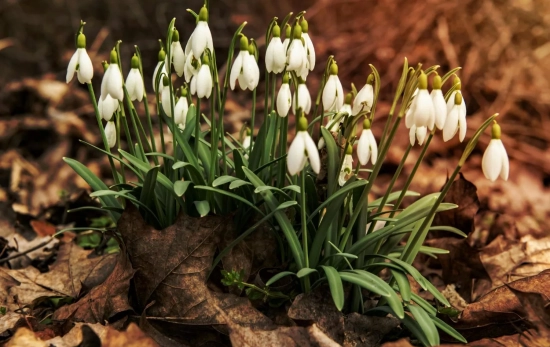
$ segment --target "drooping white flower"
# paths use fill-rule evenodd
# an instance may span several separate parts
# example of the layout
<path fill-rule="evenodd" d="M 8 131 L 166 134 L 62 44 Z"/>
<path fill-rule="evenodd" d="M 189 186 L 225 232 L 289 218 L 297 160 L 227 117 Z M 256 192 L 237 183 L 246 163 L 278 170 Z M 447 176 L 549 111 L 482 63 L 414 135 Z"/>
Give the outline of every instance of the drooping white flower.
<path fill-rule="evenodd" d="M 110 63 L 107 68 L 103 77 L 101 87 L 101 97 L 105 98 L 108 95 L 120 101 L 124 100 L 123 99 L 123 78 L 120 70 L 118 64 L 118 59 L 117 54 L 115 49 L 111 50 Z"/>
<path fill-rule="evenodd" d="M 197 96 L 200 98 L 205 98 L 203 97 L 209 98 L 211 94 L 213 86 L 212 76 L 210 70 L 208 57 L 205 55 L 203 58 L 203 63 L 197 74 L 196 78 L 193 78 L 191 87 L 192 89 L 192 95 L 193 93 L 193 88 L 195 85 Z M 193 81 L 195 83 L 193 86 Z"/>
<path fill-rule="evenodd" d="M 237 79 L 242 90 L 248 89 L 252 91 L 256 88 L 259 81 L 259 69 L 255 57 L 254 58 L 255 49 L 253 44 L 249 45 L 246 36 L 242 35 L 240 41 L 240 51 L 233 64 L 230 75 L 230 86 L 232 90 L 234 90 Z"/>
<path fill-rule="evenodd" d="M 352 110 L 351 101 L 353 96 L 351 93 L 347 93 L 344 99 L 344 103 L 340 109 L 339 108 L 338 113 L 345 113 L 349 116 L 353 115 L 352 114 Z M 346 117 L 341 117 L 340 122 L 341 123 L 343 123 L 345 118 Z"/>
<path fill-rule="evenodd" d="M 199 12 L 198 20 L 195 29 L 191 35 L 188 42 L 186 46 L 185 53 L 187 55 L 192 51 L 193 56 L 200 60 L 201 56 L 207 47 L 213 53 L 213 44 L 212 35 L 208 25 L 208 9 L 204 5 Z"/>
<path fill-rule="evenodd" d="M 301 39 L 302 30 L 300 25 L 296 24 L 294 27 L 293 36 L 288 49 L 287 54 L 287 71 L 294 71 L 298 74 L 303 78 L 302 73 L 305 68 L 307 72 L 307 53 L 303 43 Z"/>
<path fill-rule="evenodd" d="M 455 86 L 456 90 L 452 92 L 447 101 L 447 114 L 450 112 L 453 107 L 455 103 L 454 102 L 456 94 L 460 91 L 461 87 L 461 81 L 459 77 L 457 76 L 456 75 L 453 81 L 453 86 Z M 462 101 L 460 105 L 463 112 L 465 116 L 467 112 L 466 104 L 464 99 L 462 95 Z"/>
<path fill-rule="evenodd" d="M 445 100 L 441 88 L 442 81 L 440 75 L 435 75 L 433 82 L 433 88 L 430 94 L 433 103 L 434 109 L 435 125 L 439 130 L 443 129 L 447 115 L 447 108 Z"/>
<path fill-rule="evenodd" d="M 435 121 L 435 114 L 433 102 L 427 89 L 427 77 L 422 71 L 418 79 L 418 93 L 415 98 L 411 107 L 411 112 L 409 116 L 409 122 L 406 121 L 406 123 L 415 125 L 418 128 L 422 127 L 426 127 L 431 130 L 433 129 Z"/>
<path fill-rule="evenodd" d="M 455 136 L 456 133 L 459 132 L 459 139 L 461 143 L 464 139 L 466 134 L 467 127 L 465 107 L 462 107 L 462 103 L 463 99 L 459 90 L 454 95 L 454 104 L 448 113 L 443 129 L 443 139 L 445 142 L 448 141 Z"/>
<path fill-rule="evenodd" d="M 377 160 L 378 154 L 378 149 L 376 141 L 371 129 L 371 124 L 369 119 L 365 118 L 363 125 L 363 130 L 360 137 L 358 141 L 357 152 L 358 159 L 361 165 L 366 165 L 370 159 L 372 165 L 375 165 Z"/>
<path fill-rule="evenodd" d="M 107 142 L 110 148 L 113 148 L 116 144 L 117 137 L 116 128 L 114 121 L 108 121 L 105 127 L 105 134 Z"/>
<path fill-rule="evenodd" d="M 182 131 L 185 129 L 186 122 L 186 118 L 189 107 L 187 99 L 187 89 L 183 88 L 181 96 L 178 100 L 175 106 L 174 111 L 174 121 Z"/>
<path fill-rule="evenodd" d="M 287 165 L 289 173 L 292 175 L 299 173 L 305 166 L 308 160 L 314 173 L 319 173 L 320 169 L 320 160 L 319 153 L 312 138 L 307 131 L 308 123 L 306 117 L 298 114 L 297 130 L 295 138 L 289 148 L 287 158 Z"/>
<path fill-rule="evenodd" d="M 324 87 L 322 95 L 322 99 L 323 105 L 325 112 L 335 112 L 339 110 L 342 106 L 344 101 L 344 94 L 342 85 L 338 77 L 338 69 L 337 64 L 333 62 L 330 67 L 330 74 Z"/>
<path fill-rule="evenodd" d="M 169 80 L 167 76 L 163 76 L 163 86 L 161 90 L 161 100 L 162 108 L 164 112 L 168 117 L 172 117 L 172 107 L 174 98 L 171 93 L 169 84 Z"/>
<path fill-rule="evenodd" d="M 267 72 L 280 73 L 284 70 L 286 61 L 286 53 L 282 42 L 280 36 L 280 27 L 275 23 L 272 30 L 272 37 L 267 47 L 265 59 L 266 68 Z"/>
<path fill-rule="evenodd" d="M 316 55 L 314 47 L 311 39 L 308 33 L 308 28 L 309 28 L 307 20 L 304 19 L 306 18 L 302 18 L 300 25 L 302 29 L 302 37 L 304 40 L 306 49 L 307 59 L 307 69 L 312 72 L 315 66 L 316 59 Z"/>
<path fill-rule="evenodd" d="M 77 39 L 77 48 L 75 52 L 71 58 L 68 67 L 66 77 L 66 82 L 69 83 L 72 79 L 75 72 L 80 83 L 91 83 L 93 76 L 93 65 L 91 60 L 87 53 L 86 48 L 86 39 L 84 33 L 79 33 Z"/>
<path fill-rule="evenodd" d="M 139 59 L 135 53 L 131 60 L 131 69 L 127 77 L 126 82 L 126 87 L 131 101 L 137 100 L 140 102 L 142 101 L 144 94 L 144 84 L 142 76 L 139 69 Z"/>
<path fill-rule="evenodd" d="M 352 175 L 353 166 L 352 148 L 349 144 L 347 147 L 339 177 L 338 182 L 340 186 L 343 186 Z"/>
<path fill-rule="evenodd" d="M 352 113 L 353 111 L 353 117 L 357 115 L 362 111 L 370 112 L 372 106 L 374 101 L 374 94 L 373 85 L 374 77 L 371 73 L 368 78 L 366 83 L 357 94 L 353 102 Z"/>
<path fill-rule="evenodd" d="M 153 73 L 152 83 L 153 89 L 156 93 L 157 89 L 157 82 L 160 87 L 162 87 L 162 83 L 163 77 L 164 75 L 168 75 L 166 68 L 166 54 L 163 48 L 161 48 L 158 54 L 158 61 Z"/>
<path fill-rule="evenodd" d="M 119 102 L 117 99 L 113 99 L 109 94 L 105 98 L 101 97 L 100 98 L 98 102 L 98 109 L 100 117 L 107 121 L 110 121 L 114 113 L 118 110 L 119 106 Z"/>
<path fill-rule="evenodd" d="M 285 117 L 287 116 L 292 104 L 292 95 L 290 90 L 288 73 L 285 73 L 283 77 L 283 81 L 278 93 L 276 102 L 277 112 L 280 117 Z"/>
<path fill-rule="evenodd" d="M 405 123 L 407 128 L 409 129 L 414 125 L 412 116 L 412 109 L 413 111 L 415 107 L 416 97 L 418 94 L 419 89 L 418 88 L 413 92 L 412 96 L 412 100 L 406 112 L 405 117 Z"/>
<path fill-rule="evenodd" d="M 416 127 L 414 124 L 410 129 L 409 134 L 409 138 L 411 146 L 414 146 L 415 142 L 415 136 L 418 141 L 418 144 L 421 145 L 423 144 L 427 134 L 427 127 Z"/>
<path fill-rule="evenodd" d="M 175 28 L 172 36 L 171 51 L 171 59 L 176 73 L 179 77 L 183 76 L 186 59 L 185 53 L 180 42 L 179 33 Z"/>
<path fill-rule="evenodd" d="M 307 87 L 304 80 L 300 80 L 298 86 L 297 91 L 292 97 L 292 110 L 295 115 L 296 113 L 296 100 L 300 109 L 301 107 L 305 115 L 310 113 L 312 103 L 311 96 Z M 297 101 L 296 98 L 296 94 L 297 92 Z"/>
<path fill-rule="evenodd" d="M 499 125 L 495 122 L 492 129 L 492 138 L 482 158 L 482 170 L 486 178 L 494 182 L 499 176 L 506 181 L 509 175 L 509 161 L 507 153 L 501 140 L 501 130 Z"/>

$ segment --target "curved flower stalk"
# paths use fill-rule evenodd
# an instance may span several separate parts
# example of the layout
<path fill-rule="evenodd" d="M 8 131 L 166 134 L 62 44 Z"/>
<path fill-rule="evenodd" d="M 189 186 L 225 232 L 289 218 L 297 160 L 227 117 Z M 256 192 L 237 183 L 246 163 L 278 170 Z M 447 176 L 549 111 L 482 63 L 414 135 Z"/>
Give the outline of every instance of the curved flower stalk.
<path fill-rule="evenodd" d="M 131 101 L 139 100 L 137 101 L 141 102 L 144 95 L 144 84 L 142 76 L 139 69 L 139 58 L 135 53 L 131 60 L 131 68 L 126 80 L 126 87 Z"/>
<path fill-rule="evenodd" d="M 378 149 L 376 141 L 371 129 L 371 123 L 369 119 L 365 118 L 363 124 L 363 128 L 362 132 L 358 141 L 357 149 L 357 153 L 358 159 L 361 165 L 366 165 L 370 159 L 372 165 L 375 165 L 377 160 L 378 154 Z"/>
<path fill-rule="evenodd" d="M 295 175 L 303 169 L 309 160 L 312 169 L 315 173 L 319 173 L 320 169 L 320 159 L 318 151 L 313 140 L 307 131 L 308 123 L 305 116 L 301 116 L 302 112 L 299 112 L 297 126 L 297 131 L 294 139 L 288 150 L 287 165 L 290 175 Z"/>
<path fill-rule="evenodd" d="M 180 97 L 176 103 L 175 107 L 174 108 L 174 120 L 175 122 L 181 130 L 185 129 L 186 122 L 186 118 L 189 107 L 187 97 L 187 90 L 186 88 L 182 88 Z"/>
<path fill-rule="evenodd" d="M 255 89 L 259 82 L 259 68 L 254 55 L 255 51 L 254 45 L 249 45 L 247 37 L 245 35 L 241 35 L 240 42 L 240 51 L 233 64 L 230 75 L 230 86 L 232 90 L 234 90 L 237 79 L 242 90 L 248 89 L 251 91 Z"/>
<path fill-rule="evenodd" d="M 186 59 L 185 53 L 180 42 L 179 30 L 174 29 L 172 37 L 171 50 L 171 62 L 173 65 L 177 75 L 180 77 L 183 75 Z"/>
<path fill-rule="evenodd" d="M 325 112 L 335 112 L 339 110 L 343 105 L 344 101 L 344 94 L 342 85 L 338 77 L 338 69 L 337 64 L 333 62 L 330 67 L 329 72 L 329 76 L 323 90 L 322 99 L 323 105 Z"/>
<path fill-rule="evenodd" d="M 442 81 L 440 76 L 436 75 L 433 80 L 433 88 L 430 94 L 433 103 L 434 113 L 435 126 L 440 130 L 442 130 L 444 126 L 447 115 L 447 107 L 444 96 L 441 89 L 442 85 Z"/>
<path fill-rule="evenodd" d="M 296 101 L 299 109 L 300 107 L 306 115 L 310 112 L 312 103 L 311 96 L 307 87 L 303 79 L 299 78 L 297 92 L 296 90 L 297 96 L 293 94 L 292 101 L 292 110 L 295 115 L 296 113 Z"/>
<path fill-rule="evenodd" d="M 114 122 L 115 121 L 108 121 L 105 127 L 105 134 L 109 148 L 113 148 L 116 144 L 117 134 L 116 126 Z"/>
<path fill-rule="evenodd" d="M 374 91 L 373 87 L 374 79 L 374 75 L 370 74 L 367 79 L 366 83 L 357 94 L 353 102 L 352 112 L 353 116 L 359 115 L 358 114 L 363 111 L 366 112 L 370 112 L 374 101 Z"/>
<path fill-rule="evenodd" d="M 101 97 L 104 98 L 108 95 L 117 100 L 122 101 L 124 93 L 123 92 L 123 80 L 121 72 L 118 65 L 118 59 L 116 49 L 112 49 L 110 56 L 110 63 L 106 70 L 102 80 L 101 89 Z"/>
<path fill-rule="evenodd" d="M 82 84 L 91 83 L 93 76 L 93 65 L 91 60 L 86 50 L 86 38 L 84 34 L 80 32 L 77 37 L 77 48 L 75 52 L 71 58 L 67 70 L 66 79 L 66 83 L 69 83 L 73 78 L 76 71 L 78 81 Z"/>
<path fill-rule="evenodd" d="M 494 182 L 499 176 L 506 181 L 508 180 L 509 172 L 509 161 L 507 153 L 501 139 L 501 127 L 495 122 L 492 128 L 492 138 L 482 158 L 482 170 L 486 178 Z"/>
<path fill-rule="evenodd" d="M 467 127 L 466 118 L 465 107 L 462 107 L 463 98 L 461 92 L 457 91 L 454 95 L 454 105 L 450 110 L 447 116 L 445 124 L 443 128 L 443 140 L 446 142 L 453 138 L 458 131 L 459 133 L 459 139 L 461 143 L 464 139 L 466 134 Z"/>
<path fill-rule="evenodd" d="M 414 146 L 415 142 L 415 136 L 417 140 L 419 145 L 423 144 L 427 134 L 427 127 L 423 126 L 424 127 L 416 127 L 414 124 L 410 129 L 409 134 L 409 138 L 411 146 Z"/>
<path fill-rule="evenodd" d="M 157 80 L 159 77 L 157 77 L 160 72 L 160 74 L 159 85 L 162 86 L 162 78 L 164 75 L 168 75 L 165 64 L 166 54 L 164 50 L 165 49 L 161 47 L 158 54 L 158 60 L 153 73 L 152 83 L 153 89 L 156 93 L 157 89 Z M 161 71 L 161 67 L 162 65 L 162 69 Z"/>
<path fill-rule="evenodd" d="M 286 54 L 283 43 L 280 37 L 280 28 L 276 22 L 272 29 L 272 37 L 268 45 L 266 52 L 265 60 L 266 70 L 271 73 L 280 73 L 284 71 L 286 60 Z"/>
<path fill-rule="evenodd" d="M 344 186 L 347 181 L 353 175 L 352 171 L 353 167 L 352 146 L 348 144 L 345 154 L 342 166 L 339 177 L 338 182 L 340 186 Z"/>
<path fill-rule="evenodd" d="M 418 92 L 412 104 L 411 103 L 410 113 L 406 119 L 406 127 L 411 128 L 414 124 L 417 128 L 426 127 L 431 130 L 433 129 L 435 122 L 435 116 L 434 105 L 427 88 L 427 75 L 422 71 L 418 79 Z"/>
<path fill-rule="evenodd" d="M 302 31 L 302 37 L 304 41 L 307 55 L 307 66 L 306 66 L 309 71 L 313 71 L 315 67 L 316 59 L 316 55 L 313 43 L 308 32 L 309 31 L 309 27 L 308 23 L 306 19 L 302 17 L 300 24 Z"/>
<path fill-rule="evenodd" d="M 305 69 L 307 78 L 307 53 L 301 39 L 302 31 L 301 26 L 296 22 L 292 35 L 292 40 L 290 41 L 290 45 L 287 52 L 287 71 L 295 71 L 300 77 L 305 78 L 303 75 Z"/>
<path fill-rule="evenodd" d="M 283 76 L 282 83 L 277 96 L 277 103 L 276 101 L 277 112 L 280 117 L 286 117 L 292 105 L 292 95 L 290 90 L 289 79 L 289 74 L 285 73 Z"/>

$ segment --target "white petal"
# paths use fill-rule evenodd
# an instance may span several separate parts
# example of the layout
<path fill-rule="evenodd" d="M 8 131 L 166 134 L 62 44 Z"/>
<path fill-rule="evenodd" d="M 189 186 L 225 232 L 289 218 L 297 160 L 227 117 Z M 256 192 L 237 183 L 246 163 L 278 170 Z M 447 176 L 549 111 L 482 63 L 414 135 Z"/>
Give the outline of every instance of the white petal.
<path fill-rule="evenodd" d="M 365 165 L 367 164 L 369 160 L 371 155 L 370 144 L 368 133 L 371 129 L 363 129 L 363 130 L 359 139 L 357 149 L 357 153 L 358 159 L 361 165 Z"/>
<path fill-rule="evenodd" d="M 79 51 L 78 67 L 77 74 L 80 83 L 91 83 L 93 76 L 93 65 L 91 60 L 87 53 L 86 49 L 80 48 L 76 50 Z"/>
<path fill-rule="evenodd" d="M 74 76 L 75 71 L 76 73 L 76 69 L 78 62 L 79 50 L 77 49 L 70 59 L 67 70 L 66 79 L 66 83 L 69 83 L 72 79 Z"/>
<path fill-rule="evenodd" d="M 416 128 L 416 136 L 418 140 L 418 144 L 421 145 L 423 144 L 427 134 L 427 127 L 418 127 L 420 128 Z"/>
<path fill-rule="evenodd" d="M 492 139 L 489 144 L 483 156 L 482 161 L 482 170 L 486 178 L 492 181 L 496 180 L 501 172 L 503 163 L 501 155 L 502 155 L 502 148 L 499 143 L 501 141 L 496 139 Z"/>
<path fill-rule="evenodd" d="M 252 78 L 251 85 L 250 83 L 249 87 L 251 90 L 255 89 L 258 85 L 260 76 L 260 72 L 259 67 L 254 57 L 254 56 L 251 55 L 249 59 L 250 60 L 251 68 L 251 74 Z"/>
<path fill-rule="evenodd" d="M 373 86 L 369 84 L 365 84 L 362 89 L 358 92 L 356 97 L 353 102 L 352 112 L 354 116 L 358 114 L 361 110 L 366 111 L 370 111 L 373 103 L 374 95 Z"/>
<path fill-rule="evenodd" d="M 341 82 L 337 76 L 336 77 L 336 91 L 337 95 L 336 104 L 336 110 L 338 110 L 343 106 L 344 102 L 344 93 L 343 88 Z"/>
<path fill-rule="evenodd" d="M 143 83 L 139 69 L 132 68 L 129 73 L 126 80 L 126 87 L 131 101 L 137 100 L 141 101 L 143 94 Z"/>
<path fill-rule="evenodd" d="M 116 131 L 116 127 L 114 122 L 113 121 L 109 121 L 106 125 L 105 130 L 105 134 L 109 147 L 112 148 L 116 145 L 116 138 L 117 140 Z"/>
<path fill-rule="evenodd" d="M 306 163 L 307 159 L 305 155 L 305 143 L 304 138 L 299 135 L 303 132 L 298 132 L 295 137 L 289 148 L 287 158 L 287 167 L 290 174 L 294 175 L 298 173 L 302 170 Z"/>
<path fill-rule="evenodd" d="M 455 107 L 454 106 L 448 114 L 443 129 L 443 139 L 445 142 L 450 140 L 455 135 L 458 130 L 458 126 L 459 112 L 460 112 L 459 108 Z"/>
<path fill-rule="evenodd" d="M 304 39 L 306 44 L 307 54 L 309 65 L 309 71 L 313 71 L 316 61 L 316 55 L 314 47 L 311 39 L 308 33 L 301 34 Z"/>
<path fill-rule="evenodd" d="M 464 139 L 466 134 L 467 129 L 466 116 L 466 115 L 463 111 L 461 106 L 460 105 L 459 112 L 458 124 L 459 130 L 459 139 L 461 143 Z"/>
<path fill-rule="evenodd" d="M 192 43 L 194 35 L 194 31 L 193 31 L 190 36 L 186 44 L 184 52 L 187 57 L 191 52 L 192 54 Z"/>
<path fill-rule="evenodd" d="M 180 77 L 183 75 L 184 71 L 185 63 L 186 59 L 185 54 L 182 47 L 180 42 L 178 41 L 172 43 L 172 53 L 171 51 L 173 62 L 174 68 L 178 76 Z"/>
<path fill-rule="evenodd" d="M 211 94 L 212 90 L 212 86 L 213 84 L 212 79 L 208 65 L 202 65 L 197 76 L 197 96 L 200 98 L 205 98 L 203 97 L 209 98 Z"/>
<path fill-rule="evenodd" d="M 292 97 L 289 84 L 285 83 L 283 83 L 280 88 L 277 97 L 277 111 L 278 115 L 282 117 L 286 117 L 291 106 L 291 101 Z"/>
<path fill-rule="evenodd" d="M 123 82 L 122 75 L 119 68 L 118 64 L 110 64 L 108 68 L 113 71 L 108 76 L 109 78 L 107 88 L 108 93 L 114 98 L 122 101 L 124 96 L 123 91 Z"/>
<path fill-rule="evenodd" d="M 323 107 L 326 112 L 337 111 L 336 107 L 337 79 L 338 77 L 335 75 L 330 75 L 324 87 L 322 95 L 322 99 Z"/>
<path fill-rule="evenodd" d="M 275 50 L 275 45 L 274 43 L 278 38 L 280 42 L 280 38 L 274 37 L 270 40 L 270 41 L 268 46 L 266 50 L 265 60 L 266 70 L 270 73 L 274 71 L 275 67 L 274 66 L 275 60 L 274 58 L 276 53 Z"/>
<path fill-rule="evenodd" d="M 502 168 L 501 166 L 500 176 L 503 180 L 507 181 L 509 176 L 509 159 L 506 151 L 502 142 L 501 140 L 500 142 L 501 152 Z"/>
<path fill-rule="evenodd" d="M 186 117 L 188 109 L 188 105 L 187 98 L 185 97 L 180 97 L 177 102 L 174 109 L 174 120 L 176 124 L 181 124 L 185 125 L 186 121 Z"/>
<path fill-rule="evenodd" d="M 195 76 L 193 76 L 191 80 L 190 87 L 191 96 L 192 95 L 196 95 L 197 91 L 197 77 Z"/>
<path fill-rule="evenodd" d="M 313 171 L 318 174 L 320 170 L 320 160 L 319 153 L 317 147 L 307 131 L 302 131 L 304 138 L 305 146 L 307 153 L 309 161 Z"/>
<path fill-rule="evenodd" d="M 158 62 L 154 69 L 152 81 L 153 90 L 156 92 L 157 89 L 156 86 L 157 75 L 159 72 L 160 67 L 163 62 Z M 159 84 L 162 88 L 162 75 L 159 81 Z M 164 69 L 163 70 L 164 72 Z"/>
<path fill-rule="evenodd" d="M 348 115 L 352 115 L 352 109 L 350 104 L 343 104 L 341 108 L 340 108 L 338 112 L 341 113 L 346 113 Z M 342 123 L 344 121 L 344 117 L 342 117 L 341 120 Z"/>
<path fill-rule="evenodd" d="M 240 74 L 241 74 L 245 55 L 249 55 L 248 51 L 240 51 L 235 60 L 232 67 L 230 75 L 230 87 L 233 91 L 234 90 L 236 81 Z"/>
<path fill-rule="evenodd" d="M 415 106 L 412 112 L 411 116 L 414 124 L 418 127 L 426 126 L 426 127 L 430 125 L 430 121 L 434 118 L 434 114 L 433 103 L 427 89 L 423 89 L 419 90 L 418 94 L 415 99 L 416 99 Z"/>
<path fill-rule="evenodd" d="M 259 80 L 259 72 L 256 60 L 255 60 L 254 56 L 249 54 L 249 55 L 243 58 L 243 72 L 242 74 L 244 78 L 246 84 L 246 88 L 252 91 L 254 89 L 255 89 Z"/>
<path fill-rule="evenodd" d="M 162 90 L 161 91 L 161 97 L 162 107 L 167 116 L 171 117 L 172 115 L 171 100 L 171 94 L 169 86 L 163 86 Z"/>
<path fill-rule="evenodd" d="M 193 33 L 193 39 L 191 43 L 191 48 L 195 57 L 201 57 L 204 51 L 207 47 L 211 49 L 212 42 L 212 38 L 210 30 L 207 22 L 203 21 L 199 21 L 197 24 L 195 29 Z"/>
<path fill-rule="evenodd" d="M 243 140 L 242 145 L 244 149 L 248 149 L 250 147 L 251 141 L 251 136 L 248 136 L 247 134 Z"/>
<path fill-rule="evenodd" d="M 288 54 L 288 59 L 287 64 L 288 62 L 287 71 L 295 71 L 299 72 L 301 70 L 307 59 L 304 47 L 302 44 L 301 40 L 295 39 L 291 42 Z"/>
<path fill-rule="evenodd" d="M 370 140 L 371 160 L 372 165 L 375 165 L 378 157 L 378 149 L 377 145 L 376 140 L 372 132 L 369 129 L 367 134 Z"/>
<path fill-rule="evenodd" d="M 434 107 L 435 125 L 439 130 L 442 130 L 444 126 L 447 113 L 447 109 L 444 97 L 442 92 L 440 89 L 434 90 L 430 93 Z"/>
<path fill-rule="evenodd" d="M 107 68 L 104 73 L 101 84 L 100 93 L 101 93 L 100 96 L 103 100 L 108 94 L 107 89 L 110 70 Z"/>
<path fill-rule="evenodd" d="M 409 131 L 409 137 L 410 145 L 413 146 L 414 146 L 415 143 L 416 127 L 415 125 L 412 125 Z"/>
<path fill-rule="evenodd" d="M 119 101 L 115 99 L 114 99 L 109 95 L 102 99 L 101 97 L 98 106 L 100 115 L 104 120 L 109 121 L 111 120 L 113 115 L 117 110 L 119 107 Z"/>
<path fill-rule="evenodd" d="M 273 52 L 273 72 L 276 73 L 280 73 L 284 70 L 286 63 L 286 53 L 283 44 L 279 36 L 279 38 L 273 38 L 272 40 Z"/>

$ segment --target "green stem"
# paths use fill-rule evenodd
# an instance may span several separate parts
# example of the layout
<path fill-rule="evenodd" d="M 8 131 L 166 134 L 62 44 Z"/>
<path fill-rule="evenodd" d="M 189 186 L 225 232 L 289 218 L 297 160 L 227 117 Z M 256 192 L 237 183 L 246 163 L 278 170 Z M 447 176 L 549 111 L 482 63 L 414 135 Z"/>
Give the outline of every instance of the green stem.
<path fill-rule="evenodd" d="M 252 135 L 251 136 L 250 149 L 252 149 L 254 144 L 254 135 L 255 125 L 256 107 L 256 103 L 257 91 L 255 88 L 252 93 L 252 107 L 251 114 L 251 127 L 250 125 Z M 266 114 L 265 120 L 267 121 L 267 116 Z"/>
<path fill-rule="evenodd" d="M 198 149 L 200 136 L 200 132 L 201 122 L 200 123 L 201 111 L 200 109 L 201 105 L 201 100 L 198 96 L 197 99 L 196 113 L 195 126 L 195 134 L 194 147 L 194 151 L 195 157 L 199 158 L 198 157 Z"/>
<path fill-rule="evenodd" d="M 306 191 L 306 169 L 304 168 L 301 173 L 301 186 L 300 190 L 301 208 L 301 216 L 302 238 L 302 242 L 304 257 L 304 263 L 306 268 L 309 268 L 308 241 L 307 219 Z M 304 291 L 306 293 L 310 291 L 310 281 L 308 276 L 304 278 L 303 277 Z"/>

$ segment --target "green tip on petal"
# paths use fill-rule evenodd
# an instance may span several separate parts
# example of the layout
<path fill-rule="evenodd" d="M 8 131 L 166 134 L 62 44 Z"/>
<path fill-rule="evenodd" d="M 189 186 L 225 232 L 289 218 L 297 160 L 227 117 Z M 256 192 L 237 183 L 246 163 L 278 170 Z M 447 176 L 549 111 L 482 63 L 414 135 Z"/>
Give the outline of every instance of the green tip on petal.
<path fill-rule="evenodd" d="M 163 48 L 161 48 L 158 54 L 158 60 L 159 62 L 163 62 L 165 60 L 166 54 Z"/>
<path fill-rule="evenodd" d="M 308 126 L 308 122 L 306 117 L 303 116 L 303 112 L 301 108 L 299 108 L 297 114 L 298 120 L 297 127 L 297 131 L 307 131 Z"/>
<path fill-rule="evenodd" d="M 421 90 L 427 89 L 428 85 L 427 81 L 427 77 L 425 73 L 422 71 L 418 79 L 418 88 Z"/>
<path fill-rule="evenodd" d="M 291 26 L 287 23 L 285 26 L 285 34 L 286 38 L 290 38 L 291 32 Z"/>
<path fill-rule="evenodd" d="M 186 87 L 182 87 L 181 92 L 181 96 L 183 97 L 187 97 L 188 93 L 188 92 Z"/>
<path fill-rule="evenodd" d="M 442 86 L 442 80 L 440 76 L 438 75 L 436 75 L 433 79 L 432 87 L 436 90 L 440 90 Z"/>
<path fill-rule="evenodd" d="M 373 85 L 374 83 L 374 74 L 370 73 L 368 77 L 366 83 L 367 84 Z"/>
<path fill-rule="evenodd" d="M 203 5 L 203 6 L 199 12 L 198 20 L 200 21 L 204 21 L 204 22 L 208 21 L 208 11 L 205 5 Z"/>
<path fill-rule="evenodd" d="M 288 84 L 290 79 L 289 74 L 288 72 L 283 75 L 282 83 L 284 84 Z"/>
<path fill-rule="evenodd" d="M 114 47 L 110 54 L 110 63 L 113 64 L 118 64 L 118 56 L 115 48 Z"/>
<path fill-rule="evenodd" d="M 301 39 L 302 32 L 302 28 L 301 27 L 297 22 L 295 26 L 294 25 L 294 29 L 293 38 L 296 39 Z"/>
<path fill-rule="evenodd" d="M 202 60 L 202 64 L 208 65 L 210 64 L 210 60 L 208 56 L 208 54 L 203 54 Z"/>
<path fill-rule="evenodd" d="M 272 29 L 272 36 L 275 37 L 280 37 L 281 31 L 281 30 L 278 24 L 276 23 L 275 23 Z"/>
<path fill-rule="evenodd" d="M 306 19 L 304 18 L 303 17 L 300 23 L 301 28 L 303 33 L 308 33 L 308 23 Z"/>
<path fill-rule="evenodd" d="M 337 75 L 338 73 L 338 67 L 336 63 L 334 62 L 332 62 L 332 63 L 329 70 L 329 74 L 332 75 Z"/>
<path fill-rule="evenodd" d="M 169 80 L 167 76 L 165 74 L 163 77 L 163 86 L 168 86 L 169 84 Z"/>
<path fill-rule="evenodd" d="M 175 42 L 181 41 L 180 40 L 179 32 L 178 30 L 174 28 L 172 36 L 172 41 Z"/>
<path fill-rule="evenodd" d="M 86 39 L 85 35 L 81 32 L 80 32 L 77 37 L 77 48 L 86 48 Z"/>
<path fill-rule="evenodd" d="M 351 94 L 353 93 L 347 93 L 345 97 L 344 103 L 348 105 L 350 105 L 352 100 L 353 95 Z"/>
<path fill-rule="evenodd" d="M 371 121 L 367 118 L 365 118 L 363 124 L 363 129 L 371 129 Z"/>
<path fill-rule="evenodd" d="M 139 69 L 139 57 L 135 54 L 134 54 L 131 60 L 131 68 L 134 69 Z"/>
<path fill-rule="evenodd" d="M 346 148 L 345 154 L 348 155 L 352 155 L 353 151 L 353 146 L 352 148 L 351 144 L 348 143 L 347 147 Z"/>
<path fill-rule="evenodd" d="M 239 45 L 241 51 L 247 51 L 248 49 L 248 38 L 243 34 L 242 33 L 240 38 Z"/>
<path fill-rule="evenodd" d="M 455 105 L 460 105 L 462 102 L 462 95 L 460 91 L 457 91 L 455 95 Z"/>
<path fill-rule="evenodd" d="M 492 139 L 495 139 L 500 140 L 501 138 L 501 128 L 499 124 L 495 121 L 492 127 L 491 135 Z"/>

